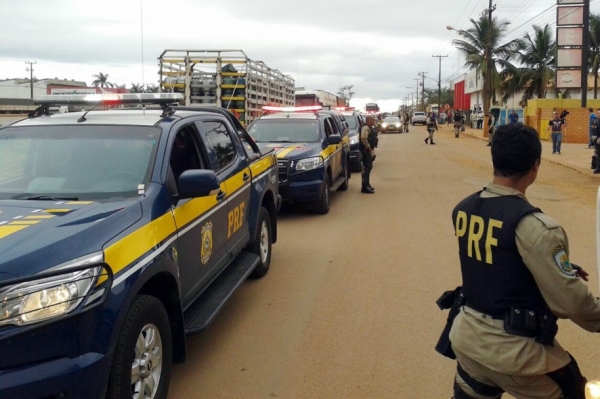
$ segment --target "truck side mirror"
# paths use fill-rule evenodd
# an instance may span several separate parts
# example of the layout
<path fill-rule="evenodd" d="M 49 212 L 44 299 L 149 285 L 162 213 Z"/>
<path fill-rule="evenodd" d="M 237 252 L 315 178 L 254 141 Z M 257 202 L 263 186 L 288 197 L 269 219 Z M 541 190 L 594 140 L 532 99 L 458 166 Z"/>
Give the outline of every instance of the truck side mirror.
<path fill-rule="evenodd" d="M 331 145 L 336 145 L 342 143 L 342 139 L 341 135 L 337 134 L 331 134 L 328 138 L 328 144 Z"/>
<path fill-rule="evenodd" d="M 182 173 L 179 178 L 177 183 L 178 193 L 178 199 L 182 199 L 204 197 L 211 195 L 216 195 L 220 190 L 220 184 L 214 171 L 201 169 L 191 169 L 193 170 L 188 170 Z"/>

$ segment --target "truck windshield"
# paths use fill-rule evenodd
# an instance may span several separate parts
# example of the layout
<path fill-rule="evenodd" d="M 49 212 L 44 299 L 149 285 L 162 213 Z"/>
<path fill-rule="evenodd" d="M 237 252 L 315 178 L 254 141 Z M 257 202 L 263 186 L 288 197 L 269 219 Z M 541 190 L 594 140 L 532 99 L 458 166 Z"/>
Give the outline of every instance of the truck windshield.
<path fill-rule="evenodd" d="M 307 142 L 316 142 L 320 141 L 319 128 L 319 121 L 315 120 L 304 120 L 282 119 L 280 120 L 258 120 L 253 123 L 250 129 L 249 133 L 256 142 L 292 142 L 296 143 Z"/>
<path fill-rule="evenodd" d="M 108 126 L 80 125 L 76 126 L 10 127 L 0 131 L 0 199 L 42 199 L 99 200 L 121 199 L 139 196 L 150 177 L 160 131 L 158 127 L 142 126 Z"/>

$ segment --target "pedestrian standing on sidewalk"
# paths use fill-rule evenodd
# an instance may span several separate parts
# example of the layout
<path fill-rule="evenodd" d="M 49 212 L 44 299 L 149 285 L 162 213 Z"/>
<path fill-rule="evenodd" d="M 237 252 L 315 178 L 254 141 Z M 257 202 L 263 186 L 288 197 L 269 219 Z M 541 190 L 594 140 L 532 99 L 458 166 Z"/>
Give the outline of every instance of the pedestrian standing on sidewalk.
<path fill-rule="evenodd" d="M 491 146 L 491 144 L 495 130 L 495 116 L 494 114 L 490 112 L 489 114 L 488 121 L 488 142 L 487 146 Z"/>
<path fill-rule="evenodd" d="M 554 118 L 550 121 L 547 130 L 547 132 L 551 131 L 551 136 L 553 147 L 553 154 L 561 154 L 561 147 L 563 136 L 563 134 L 566 135 L 566 122 L 560 119 L 559 113 L 555 112 L 553 114 Z"/>
<path fill-rule="evenodd" d="M 455 111 L 453 116 L 454 130 L 455 138 L 459 138 L 459 133 L 461 129 L 462 125 L 462 116 L 459 109 Z"/>
<path fill-rule="evenodd" d="M 435 115 L 432 111 L 429 115 L 426 122 L 427 127 L 427 131 L 429 135 L 425 140 L 424 140 L 426 144 L 435 145 L 434 141 L 433 143 L 433 138 L 434 132 L 438 130 L 438 127 L 436 121 Z"/>
<path fill-rule="evenodd" d="M 592 138 L 595 134 L 596 136 L 596 131 L 598 123 L 598 118 L 594 112 L 593 108 L 588 108 L 589 114 L 589 134 L 588 149 L 593 148 L 594 148 L 594 142 Z M 600 109 L 596 111 L 600 113 Z"/>

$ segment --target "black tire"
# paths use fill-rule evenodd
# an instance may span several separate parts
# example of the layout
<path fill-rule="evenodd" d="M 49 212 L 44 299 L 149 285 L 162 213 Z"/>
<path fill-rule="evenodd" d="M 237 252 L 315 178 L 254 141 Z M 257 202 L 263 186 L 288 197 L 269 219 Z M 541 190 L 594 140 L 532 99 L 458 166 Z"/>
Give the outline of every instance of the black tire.
<path fill-rule="evenodd" d="M 147 396 L 156 399 L 165 399 L 168 392 L 172 366 L 172 341 L 169 318 L 162 302 L 153 296 L 142 295 L 135 298 L 128 312 L 118 337 L 113 360 L 110 372 L 106 398 L 115 399 L 130 399 L 141 387 L 146 387 L 143 375 L 148 374 L 145 378 L 155 377 L 157 359 L 155 358 L 153 363 L 147 355 L 153 353 L 159 348 L 162 355 L 155 391 Z M 141 336 L 147 345 L 151 345 L 151 351 L 140 354 L 136 353 L 136 344 Z M 134 383 L 134 361 L 137 362 L 137 372 L 142 376 L 141 381 Z M 146 366 L 150 364 L 150 370 Z"/>
<path fill-rule="evenodd" d="M 314 209 L 315 213 L 320 214 L 327 214 L 330 209 L 330 180 L 328 175 L 326 173 L 321 193 L 321 198 L 314 203 Z"/>
<path fill-rule="evenodd" d="M 254 241 L 253 242 L 250 247 L 250 251 L 260 257 L 260 263 L 253 271 L 250 276 L 250 278 L 260 278 L 267 274 L 270 266 L 272 243 L 272 228 L 269 214 L 266 208 L 261 207 L 259 211 L 258 222 L 258 231 Z"/>
<path fill-rule="evenodd" d="M 344 191 L 348 190 L 349 184 L 350 174 L 349 167 L 347 159 L 344 163 L 343 169 L 344 181 L 339 187 L 337 191 Z"/>

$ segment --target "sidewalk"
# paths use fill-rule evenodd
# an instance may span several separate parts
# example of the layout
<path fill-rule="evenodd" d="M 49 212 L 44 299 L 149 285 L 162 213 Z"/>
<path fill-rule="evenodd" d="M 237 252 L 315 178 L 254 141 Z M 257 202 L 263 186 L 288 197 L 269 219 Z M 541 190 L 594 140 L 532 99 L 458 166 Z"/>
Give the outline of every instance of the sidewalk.
<path fill-rule="evenodd" d="M 545 161 L 559 164 L 586 174 L 593 175 L 591 167 L 591 158 L 593 154 L 593 149 L 588 149 L 585 144 L 577 143 L 562 143 L 561 148 L 561 154 L 552 154 L 552 142 L 548 141 L 542 140 L 542 159 Z M 461 132 L 461 136 L 467 136 L 481 140 L 483 145 L 489 141 L 487 137 L 483 138 L 483 129 L 475 129 L 467 127 L 465 132 Z M 449 133 L 453 134 L 454 131 L 452 126 L 440 125 L 440 132 Z M 598 178 L 600 179 L 600 174 L 597 174 Z"/>

